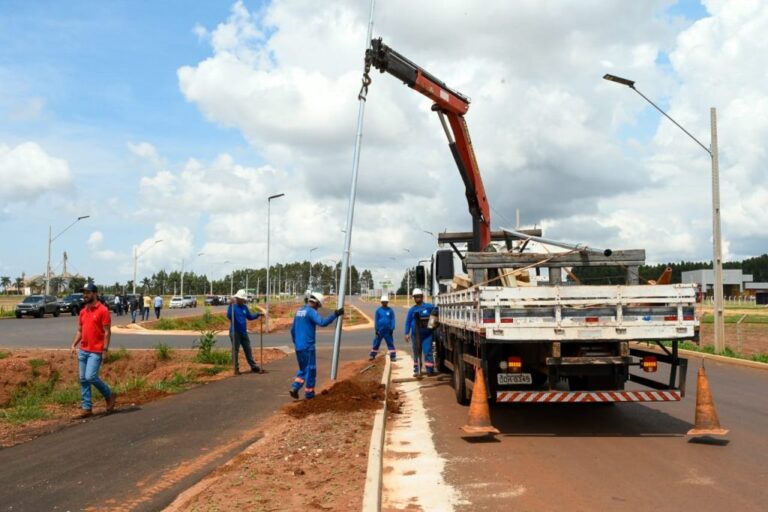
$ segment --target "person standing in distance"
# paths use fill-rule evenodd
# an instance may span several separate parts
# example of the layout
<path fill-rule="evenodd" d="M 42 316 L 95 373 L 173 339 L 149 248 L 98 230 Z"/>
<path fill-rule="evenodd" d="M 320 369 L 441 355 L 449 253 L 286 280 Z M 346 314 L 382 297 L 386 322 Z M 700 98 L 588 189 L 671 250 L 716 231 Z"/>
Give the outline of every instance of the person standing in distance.
<path fill-rule="evenodd" d="M 421 370 L 420 362 L 423 360 L 427 375 L 430 376 L 434 375 L 434 365 L 432 353 L 432 331 L 426 327 L 426 323 L 434 307 L 432 304 L 424 302 L 423 290 L 416 288 L 412 291 L 412 296 L 415 303 L 408 311 L 405 326 L 405 338 L 406 342 L 410 341 L 412 346 L 414 362 L 414 377 L 419 377 Z"/>
<path fill-rule="evenodd" d="M 156 319 L 159 319 L 160 317 L 163 304 L 163 300 L 161 296 L 157 295 L 154 299 L 154 309 L 156 317 Z"/>
<path fill-rule="evenodd" d="M 369 355 L 369 360 L 373 361 L 376 358 L 382 339 L 386 341 L 388 351 L 392 361 L 396 361 L 396 353 L 393 336 L 396 324 L 395 311 L 389 307 L 389 295 L 382 295 L 381 299 L 381 306 L 376 310 L 374 326 L 375 330 L 375 335 L 372 346 L 372 349 Z"/>
<path fill-rule="evenodd" d="M 335 319 L 344 314 L 343 308 L 339 308 L 325 318 L 321 317 L 317 310 L 322 306 L 323 296 L 320 292 L 311 292 L 305 305 L 296 312 L 291 329 L 291 335 L 295 346 L 296 356 L 299 367 L 289 393 L 292 398 L 298 399 L 301 387 L 305 385 L 305 399 L 311 399 L 315 397 L 316 374 L 316 326 L 324 327 L 332 323 Z"/>
<path fill-rule="evenodd" d="M 152 298 L 148 295 L 143 295 L 143 304 L 142 314 L 141 316 L 143 322 L 149 320 L 150 312 L 150 308 L 152 305 Z"/>
<path fill-rule="evenodd" d="M 104 358 L 106 358 L 111 338 L 111 318 L 109 310 L 97 298 L 98 289 L 94 284 L 89 283 L 82 289 L 84 306 L 80 312 L 79 318 L 78 329 L 71 346 L 71 355 L 75 354 L 78 347 L 77 355 L 78 359 L 82 402 L 82 410 L 75 418 L 84 419 L 93 415 L 92 404 L 91 386 L 95 386 L 106 400 L 106 412 L 110 413 L 114 409 L 117 396 L 99 377 L 98 373 Z"/>
<path fill-rule="evenodd" d="M 227 318 L 231 320 L 230 334 L 233 346 L 232 355 L 235 375 L 239 375 L 239 349 L 241 345 L 247 361 L 253 373 L 259 373 L 260 369 L 253 359 L 250 341 L 247 331 L 247 320 L 255 320 L 262 315 L 259 313 L 252 313 L 246 305 L 247 295 L 244 289 L 240 289 L 233 297 L 233 301 L 229 306 L 227 312 Z M 232 322 L 233 314 L 234 310 L 234 319 Z"/>

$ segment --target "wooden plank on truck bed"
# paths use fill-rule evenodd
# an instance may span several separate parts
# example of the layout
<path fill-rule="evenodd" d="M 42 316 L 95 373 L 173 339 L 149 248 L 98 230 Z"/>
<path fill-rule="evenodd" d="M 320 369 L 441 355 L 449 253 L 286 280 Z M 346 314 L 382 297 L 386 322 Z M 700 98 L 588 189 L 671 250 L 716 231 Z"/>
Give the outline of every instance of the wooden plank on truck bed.
<path fill-rule="evenodd" d="M 645 250 L 641 249 L 632 250 L 614 251 L 611 256 L 593 253 L 580 253 L 576 252 L 568 253 L 532 253 L 481 253 L 475 252 L 467 253 L 465 262 L 468 268 L 472 269 L 505 267 L 506 268 L 519 268 L 542 262 L 542 266 L 552 268 L 590 266 L 619 266 L 634 267 L 644 265 L 645 261 Z"/>

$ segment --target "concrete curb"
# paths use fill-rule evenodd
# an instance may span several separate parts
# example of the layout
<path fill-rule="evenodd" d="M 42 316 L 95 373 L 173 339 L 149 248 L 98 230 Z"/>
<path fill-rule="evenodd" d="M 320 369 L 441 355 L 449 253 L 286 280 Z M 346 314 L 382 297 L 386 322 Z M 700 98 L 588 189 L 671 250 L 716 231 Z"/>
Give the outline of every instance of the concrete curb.
<path fill-rule="evenodd" d="M 362 512 L 380 512 L 382 503 L 383 469 L 383 461 L 386 426 L 387 406 L 387 400 L 391 377 L 391 371 L 392 367 L 390 358 L 385 355 L 386 361 L 381 383 L 385 386 L 385 399 L 382 408 L 376 412 L 369 447 L 368 462 L 362 507 Z"/>
<path fill-rule="evenodd" d="M 683 349 L 678 349 L 678 354 L 690 357 L 696 357 L 739 366 L 762 370 L 768 370 L 768 363 L 765 363 L 738 358 L 718 355 Z M 641 342 L 635 342 L 634 346 L 638 348 L 648 349 L 659 352 L 663 351 L 655 345 L 647 345 Z"/>

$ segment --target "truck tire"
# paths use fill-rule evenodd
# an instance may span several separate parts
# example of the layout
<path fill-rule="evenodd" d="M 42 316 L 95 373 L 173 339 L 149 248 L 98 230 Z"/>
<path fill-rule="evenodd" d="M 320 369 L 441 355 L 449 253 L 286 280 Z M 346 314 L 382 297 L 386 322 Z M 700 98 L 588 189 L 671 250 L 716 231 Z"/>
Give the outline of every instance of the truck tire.
<path fill-rule="evenodd" d="M 54 309 L 53 316 L 57 318 L 60 316 L 60 312 L 58 308 L 55 311 Z"/>
<path fill-rule="evenodd" d="M 452 377 L 452 383 L 455 393 L 457 403 L 461 405 L 469 405 L 469 400 L 465 380 L 465 363 L 457 343 L 453 352 L 454 360 L 454 369 Z"/>
<path fill-rule="evenodd" d="M 43 309 L 39 309 L 35 314 L 36 317 L 39 318 L 43 318 L 44 316 L 44 311 Z"/>
<path fill-rule="evenodd" d="M 21 319 L 22 318 L 22 314 L 17 312 L 16 311 L 15 315 L 17 319 Z"/>
<path fill-rule="evenodd" d="M 435 358 L 436 368 L 438 372 L 443 373 L 448 373 L 449 370 L 445 364 L 446 354 L 446 350 L 442 338 L 434 337 L 435 349 Z"/>

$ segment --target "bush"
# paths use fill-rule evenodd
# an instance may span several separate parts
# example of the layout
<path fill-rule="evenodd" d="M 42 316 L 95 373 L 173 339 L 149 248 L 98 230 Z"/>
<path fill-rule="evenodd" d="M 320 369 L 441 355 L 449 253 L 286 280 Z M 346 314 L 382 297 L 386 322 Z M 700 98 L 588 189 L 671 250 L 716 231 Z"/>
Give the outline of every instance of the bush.
<path fill-rule="evenodd" d="M 158 343 L 155 347 L 157 354 L 158 360 L 163 361 L 168 361 L 171 357 L 172 348 L 168 345 L 164 343 Z"/>
<path fill-rule="evenodd" d="M 752 360 L 757 362 L 768 363 L 768 354 L 763 353 L 759 353 L 752 356 Z"/>
<path fill-rule="evenodd" d="M 123 347 L 122 347 L 116 351 L 109 351 L 106 360 L 107 363 L 112 363 L 118 361 L 122 359 L 129 359 L 130 355 L 128 351 Z"/>

